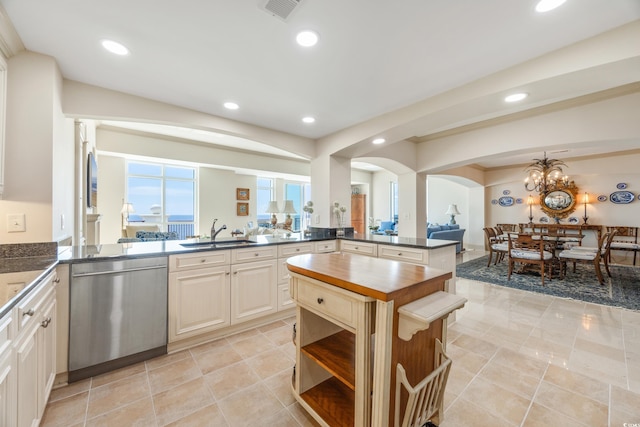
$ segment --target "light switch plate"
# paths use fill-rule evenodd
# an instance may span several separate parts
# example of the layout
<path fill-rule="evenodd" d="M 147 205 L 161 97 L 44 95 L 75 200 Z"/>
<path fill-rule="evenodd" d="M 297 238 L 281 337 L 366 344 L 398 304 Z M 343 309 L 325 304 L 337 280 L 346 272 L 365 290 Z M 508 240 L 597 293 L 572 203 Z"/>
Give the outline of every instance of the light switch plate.
<path fill-rule="evenodd" d="M 7 232 L 26 232 L 26 227 L 25 214 L 7 214 Z"/>

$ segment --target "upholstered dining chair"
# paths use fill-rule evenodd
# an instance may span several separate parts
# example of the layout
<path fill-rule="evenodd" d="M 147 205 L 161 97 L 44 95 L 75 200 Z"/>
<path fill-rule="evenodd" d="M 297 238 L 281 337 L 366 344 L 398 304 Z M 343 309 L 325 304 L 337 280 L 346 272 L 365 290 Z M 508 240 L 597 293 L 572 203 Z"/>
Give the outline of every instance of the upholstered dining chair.
<path fill-rule="evenodd" d="M 508 239 L 508 257 L 509 263 L 507 280 L 509 280 L 516 264 L 521 264 L 523 269 L 528 265 L 535 265 L 539 267 L 542 286 L 544 286 L 545 278 L 545 268 L 548 268 L 548 275 L 550 280 L 552 277 L 552 265 L 554 257 L 553 253 L 545 249 L 546 245 L 544 240 L 541 235 L 519 234 L 516 238 L 512 238 Z"/>
<path fill-rule="evenodd" d="M 489 227 L 483 228 L 485 234 L 486 244 L 489 251 L 489 256 L 488 260 L 487 267 L 490 266 L 494 253 L 495 255 L 494 266 L 498 262 L 503 260 L 504 256 L 507 252 L 508 248 L 508 244 L 497 240 L 497 236 L 496 232 L 493 228 Z"/>
<path fill-rule="evenodd" d="M 606 231 L 610 231 L 617 230 L 617 235 L 611 244 L 611 250 L 629 251 L 633 251 L 633 264 L 635 267 L 638 252 L 640 252 L 639 236 L 640 234 L 640 227 L 618 226 L 606 226 Z M 608 256 L 610 262 L 610 253 Z"/>
<path fill-rule="evenodd" d="M 614 238 L 617 233 L 617 229 L 602 235 L 597 248 L 579 246 L 568 249 L 562 251 L 558 256 L 562 263 L 561 272 L 561 278 L 564 279 L 568 262 L 573 262 L 573 272 L 576 273 L 576 264 L 579 263 L 593 264 L 597 278 L 600 284 L 604 285 L 604 278 L 600 266 L 601 261 L 604 261 L 606 271 L 609 277 L 611 277 L 608 262 L 609 253 L 611 249 L 611 245 Z"/>

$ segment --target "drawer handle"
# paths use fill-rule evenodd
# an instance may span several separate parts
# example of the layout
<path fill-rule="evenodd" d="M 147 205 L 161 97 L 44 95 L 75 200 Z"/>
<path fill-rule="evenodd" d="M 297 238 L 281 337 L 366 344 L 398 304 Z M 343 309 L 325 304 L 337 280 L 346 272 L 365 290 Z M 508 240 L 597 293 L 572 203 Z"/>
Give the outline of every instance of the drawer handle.
<path fill-rule="evenodd" d="M 357 246 L 356 245 L 355 250 L 358 250 L 360 248 Z"/>
<path fill-rule="evenodd" d="M 60 283 L 60 279 L 61 278 L 57 277 L 52 281 L 55 283 Z"/>
<path fill-rule="evenodd" d="M 23 316 L 33 316 L 35 312 L 34 312 L 33 308 L 32 308 L 27 311 L 23 313 Z"/>
<path fill-rule="evenodd" d="M 205 263 L 206 261 L 206 259 L 201 259 L 201 263 Z"/>
<path fill-rule="evenodd" d="M 51 321 L 52 320 L 50 316 L 43 321 L 42 320 L 41 325 L 43 328 L 47 328 Z"/>
<path fill-rule="evenodd" d="M 257 257 L 258 255 L 259 257 L 259 253 L 258 253 L 253 254 Z"/>
<path fill-rule="evenodd" d="M 401 252 L 396 255 L 398 256 L 402 256 L 403 255 L 402 252 Z"/>
<path fill-rule="evenodd" d="M 228 272 L 226 272 L 226 275 L 230 275 L 230 273 Z M 237 272 L 236 271 L 236 273 L 237 273 Z"/>
<path fill-rule="evenodd" d="M 318 299 L 317 297 L 317 302 L 318 304 L 322 304 L 324 302 L 323 298 L 319 297 Z"/>
<path fill-rule="evenodd" d="M 296 252 L 299 252 L 301 250 L 298 248 L 297 247 Z"/>

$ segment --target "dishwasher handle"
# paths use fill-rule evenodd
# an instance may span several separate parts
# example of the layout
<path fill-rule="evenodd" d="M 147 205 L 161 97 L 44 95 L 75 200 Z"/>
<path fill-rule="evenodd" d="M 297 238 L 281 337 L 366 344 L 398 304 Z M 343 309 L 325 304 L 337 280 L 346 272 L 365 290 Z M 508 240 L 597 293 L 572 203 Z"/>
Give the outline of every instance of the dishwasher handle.
<path fill-rule="evenodd" d="M 72 277 L 82 277 L 102 275 L 113 274 L 117 274 L 129 272 L 135 272 L 148 270 L 165 269 L 168 267 L 164 266 L 149 266 L 147 267 L 135 267 L 127 269 L 116 270 L 102 271 L 81 273 L 77 273 L 72 275 Z"/>

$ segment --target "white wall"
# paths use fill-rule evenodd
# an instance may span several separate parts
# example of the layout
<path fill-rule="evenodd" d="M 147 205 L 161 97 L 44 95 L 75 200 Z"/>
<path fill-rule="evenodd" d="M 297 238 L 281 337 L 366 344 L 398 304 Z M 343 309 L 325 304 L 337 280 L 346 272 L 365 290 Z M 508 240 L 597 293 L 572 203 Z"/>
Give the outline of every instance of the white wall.
<path fill-rule="evenodd" d="M 374 219 L 382 221 L 389 221 L 393 219 L 390 216 L 390 182 L 397 182 L 398 176 L 387 171 L 379 171 L 374 173 L 373 172 L 371 191 L 373 195 L 372 200 L 372 213 L 370 216 L 374 217 Z"/>
<path fill-rule="evenodd" d="M 67 193 L 73 184 L 73 134 L 72 127 L 64 118 L 60 109 L 61 75 L 53 58 L 29 52 L 21 52 L 8 60 L 7 87 L 6 143 L 4 160 L 5 176 L 4 200 L 0 201 L 0 241 L 7 243 L 52 241 L 72 234 L 74 225 L 73 212 L 73 199 Z M 6 214 L 26 214 L 26 232 L 7 233 Z M 61 221 L 62 214 L 65 218 L 64 228 Z"/>

